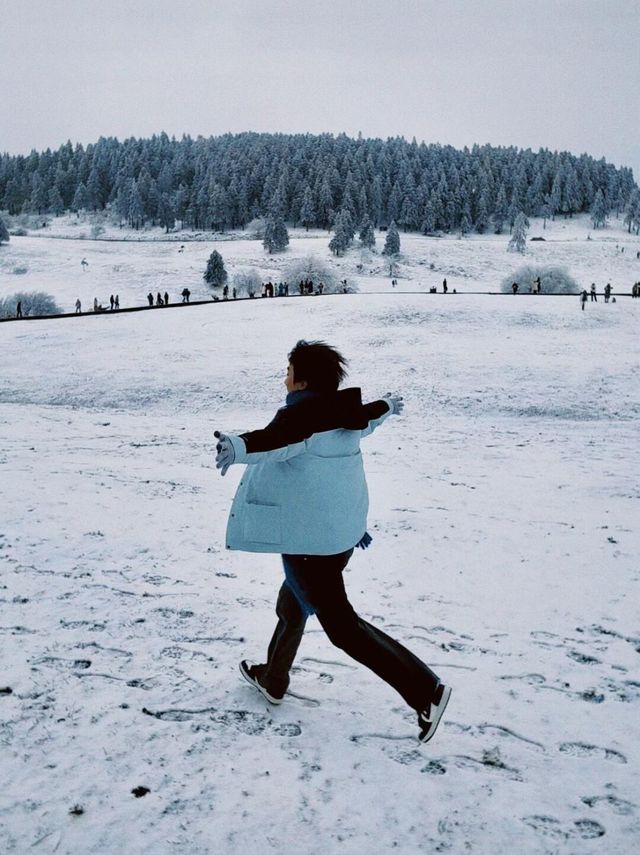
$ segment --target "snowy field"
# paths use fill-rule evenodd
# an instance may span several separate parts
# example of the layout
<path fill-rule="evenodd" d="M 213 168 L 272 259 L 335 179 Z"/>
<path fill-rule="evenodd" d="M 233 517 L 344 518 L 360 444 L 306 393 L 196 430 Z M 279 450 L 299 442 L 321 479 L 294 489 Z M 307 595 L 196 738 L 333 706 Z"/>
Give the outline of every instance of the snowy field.
<path fill-rule="evenodd" d="M 346 278 L 363 292 L 391 292 L 388 260 L 382 255 L 385 233 L 376 232 L 376 253 L 354 247 L 338 259 L 328 249 L 330 234 L 324 231 L 290 230 L 290 246 L 285 254 L 269 256 L 261 241 L 230 233 L 211 240 L 210 235 L 182 233 L 165 235 L 162 229 L 135 232 L 107 226 L 101 240 L 78 239 L 79 234 L 90 235 L 91 223 L 68 216 L 52 220 L 48 226 L 24 237 L 13 237 L 0 251 L 0 299 L 19 291 L 43 291 L 53 294 L 64 311 L 73 311 L 78 296 L 85 310 L 92 308 L 94 297 L 108 307 L 110 294 L 119 294 L 121 308 L 146 304 L 146 293 L 169 292 L 172 302 L 179 302 L 182 289 L 188 286 L 194 300 L 211 297 L 211 291 L 202 278 L 210 252 L 216 248 L 222 255 L 231 278 L 238 268 L 256 267 L 264 281 L 285 279 L 287 265 L 294 259 L 313 254 L 333 269 L 339 280 Z M 432 286 L 442 291 L 442 281 L 446 276 L 450 292 L 455 289 L 460 293 L 499 291 L 501 281 L 523 264 L 564 265 L 582 288 L 596 282 L 599 293 L 607 282 L 611 282 L 614 294 L 630 293 L 632 284 L 640 279 L 640 236 L 630 235 L 619 220 L 605 230 L 592 231 L 588 216 L 548 221 L 544 230 L 542 220 L 532 220 L 528 238 L 544 236 L 544 242 L 528 242 L 526 256 L 506 252 L 509 234 L 476 236 L 431 238 L 401 232 L 401 254 L 396 269 L 397 291 L 428 292 Z"/>
<path fill-rule="evenodd" d="M 220 303 L 180 310 L 1 324 L 0 334 L 0 853 L 301 853 L 551 853 L 631 855 L 640 837 L 640 623 L 638 618 L 640 455 L 638 444 L 640 301 L 589 304 L 582 313 L 577 298 L 364 293 L 334 297 Z M 371 497 L 371 549 L 353 556 L 346 579 L 351 599 L 362 615 L 407 644 L 454 687 L 447 716 L 432 744 L 419 746 L 415 716 L 388 686 L 333 648 L 312 618 L 284 704 L 272 708 L 240 678 L 236 666 L 243 656 L 260 662 L 274 625 L 273 603 L 282 576 L 278 557 L 226 552 L 223 532 L 240 467 L 221 479 L 215 469 L 213 431 L 262 427 L 283 400 L 287 352 L 300 337 L 327 339 L 351 358 L 349 384 L 362 386 L 365 400 L 398 389 L 407 408 L 363 443 Z M 2 248 L 2 292 L 43 288 L 69 309 L 78 294 L 88 303 L 119 290 L 122 305 L 143 302 L 146 291 L 194 289 L 212 245 L 124 244 L 24 237 Z M 518 262 L 495 240 L 418 239 L 406 268 L 436 266 L 415 291 L 447 279 L 461 291 L 488 291 Z M 634 251 L 615 252 L 616 236 L 586 242 L 584 231 L 564 242 L 542 244 L 579 276 L 619 283 L 640 279 Z M 267 261 L 259 243 L 232 241 L 221 252 L 245 263 Z M 372 290 L 389 290 L 388 278 L 371 276 Z M 28 274 L 6 272 L 28 257 Z"/>

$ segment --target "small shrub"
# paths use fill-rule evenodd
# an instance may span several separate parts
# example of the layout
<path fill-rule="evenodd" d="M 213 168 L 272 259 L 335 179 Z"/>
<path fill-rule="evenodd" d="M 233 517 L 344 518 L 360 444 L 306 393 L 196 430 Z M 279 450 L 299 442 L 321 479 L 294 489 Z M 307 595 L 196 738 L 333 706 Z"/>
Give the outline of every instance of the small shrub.
<path fill-rule="evenodd" d="M 233 276 L 233 285 L 236 289 L 238 296 L 254 296 L 260 292 L 261 288 L 261 278 L 257 270 L 253 268 L 242 268 L 235 272 Z"/>
<path fill-rule="evenodd" d="M 21 236 L 19 237 L 27 236 L 28 233 L 26 229 L 22 227 L 17 227 L 19 228 L 11 229 L 10 232 L 9 232 L 11 236 Z"/>
<path fill-rule="evenodd" d="M 16 317 L 17 302 L 22 302 L 22 312 L 23 316 L 33 316 L 61 314 L 62 310 L 55 301 L 52 296 L 44 292 L 19 292 L 0 300 L 0 317 Z"/>
<path fill-rule="evenodd" d="M 13 274 L 18 275 L 23 275 L 28 273 L 28 267 L 24 266 L 17 266 L 13 268 Z"/>
<path fill-rule="evenodd" d="M 246 228 L 246 232 L 252 237 L 256 239 L 263 240 L 265 235 L 267 223 L 266 218 L 258 217 L 250 221 Z"/>
<path fill-rule="evenodd" d="M 314 286 L 323 283 L 324 287 L 324 293 L 343 293 L 344 287 L 337 274 L 324 261 L 313 255 L 309 255 L 292 261 L 285 270 L 285 280 L 289 283 L 290 293 L 294 294 L 300 280 L 311 280 Z M 355 284 L 347 282 L 347 291 L 352 294 L 358 290 Z"/>
<path fill-rule="evenodd" d="M 532 264 L 522 266 L 502 280 L 500 288 L 503 293 L 511 293 L 513 281 L 518 282 L 520 293 L 527 293 L 534 281 L 539 277 L 541 281 L 541 290 L 543 294 L 577 294 L 581 291 L 578 284 L 566 268 L 547 265 L 538 265 Z"/>

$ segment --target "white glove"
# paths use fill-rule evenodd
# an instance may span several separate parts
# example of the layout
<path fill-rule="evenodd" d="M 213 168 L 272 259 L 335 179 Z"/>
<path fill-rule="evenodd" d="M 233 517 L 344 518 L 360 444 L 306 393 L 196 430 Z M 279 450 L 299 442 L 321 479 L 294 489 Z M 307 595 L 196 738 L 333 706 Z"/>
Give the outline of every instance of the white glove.
<path fill-rule="evenodd" d="M 233 446 L 228 437 L 216 430 L 213 435 L 219 440 L 216 446 L 217 455 L 216 456 L 216 468 L 221 470 L 221 475 L 224 476 L 229 468 L 235 461 L 235 452 Z"/>
<path fill-rule="evenodd" d="M 388 404 L 393 415 L 400 415 L 404 408 L 404 404 L 403 397 L 397 393 L 393 393 L 389 392 L 384 397 L 384 399 Z"/>

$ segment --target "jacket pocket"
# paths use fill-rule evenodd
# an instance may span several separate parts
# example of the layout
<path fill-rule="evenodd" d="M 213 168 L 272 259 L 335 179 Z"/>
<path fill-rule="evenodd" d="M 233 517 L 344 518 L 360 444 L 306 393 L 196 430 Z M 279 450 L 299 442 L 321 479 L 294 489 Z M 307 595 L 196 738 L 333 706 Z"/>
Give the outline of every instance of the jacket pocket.
<path fill-rule="evenodd" d="M 246 541 L 275 544 L 281 543 L 282 539 L 281 526 L 281 507 L 276 505 L 266 505 L 248 502 L 245 506 L 246 511 L 243 529 L 243 534 Z"/>

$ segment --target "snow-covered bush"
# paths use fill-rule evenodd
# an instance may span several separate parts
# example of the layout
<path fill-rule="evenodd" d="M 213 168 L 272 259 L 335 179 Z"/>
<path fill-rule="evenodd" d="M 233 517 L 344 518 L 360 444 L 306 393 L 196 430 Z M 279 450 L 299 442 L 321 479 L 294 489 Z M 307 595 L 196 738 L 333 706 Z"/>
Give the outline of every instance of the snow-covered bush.
<path fill-rule="evenodd" d="M 253 238 L 261 240 L 264 239 L 267 223 L 266 218 L 259 217 L 251 220 L 246 227 L 246 232 Z"/>
<path fill-rule="evenodd" d="M 528 293 L 535 280 L 539 277 L 541 284 L 541 292 L 548 294 L 577 294 L 581 291 L 578 284 L 566 268 L 547 265 L 538 265 L 532 264 L 522 266 L 502 280 L 500 287 L 503 293 L 512 293 L 512 282 L 518 283 L 520 293 Z"/>
<path fill-rule="evenodd" d="M 342 293 L 344 289 L 343 283 L 333 269 L 326 264 L 323 260 L 313 255 L 309 255 L 293 260 L 285 270 L 285 279 L 289 284 L 290 293 L 294 294 L 300 280 L 310 280 L 315 286 L 323 282 L 324 288 L 323 293 Z M 347 280 L 346 289 L 348 293 L 355 293 L 358 289 L 355 284 Z"/>
<path fill-rule="evenodd" d="M 15 266 L 12 271 L 14 275 L 24 275 L 28 273 L 28 267 L 26 266 Z"/>
<path fill-rule="evenodd" d="M 237 293 L 237 297 L 247 296 L 251 297 L 261 292 L 261 278 L 257 270 L 253 268 L 242 268 L 234 272 L 232 281 Z"/>
<path fill-rule="evenodd" d="M 21 302 L 22 314 L 25 316 L 52 315 L 62 313 L 62 309 L 57 305 L 54 298 L 50 295 L 44 292 L 20 292 L 13 295 L 0 299 L 0 317 L 15 317 L 18 302 Z"/>

